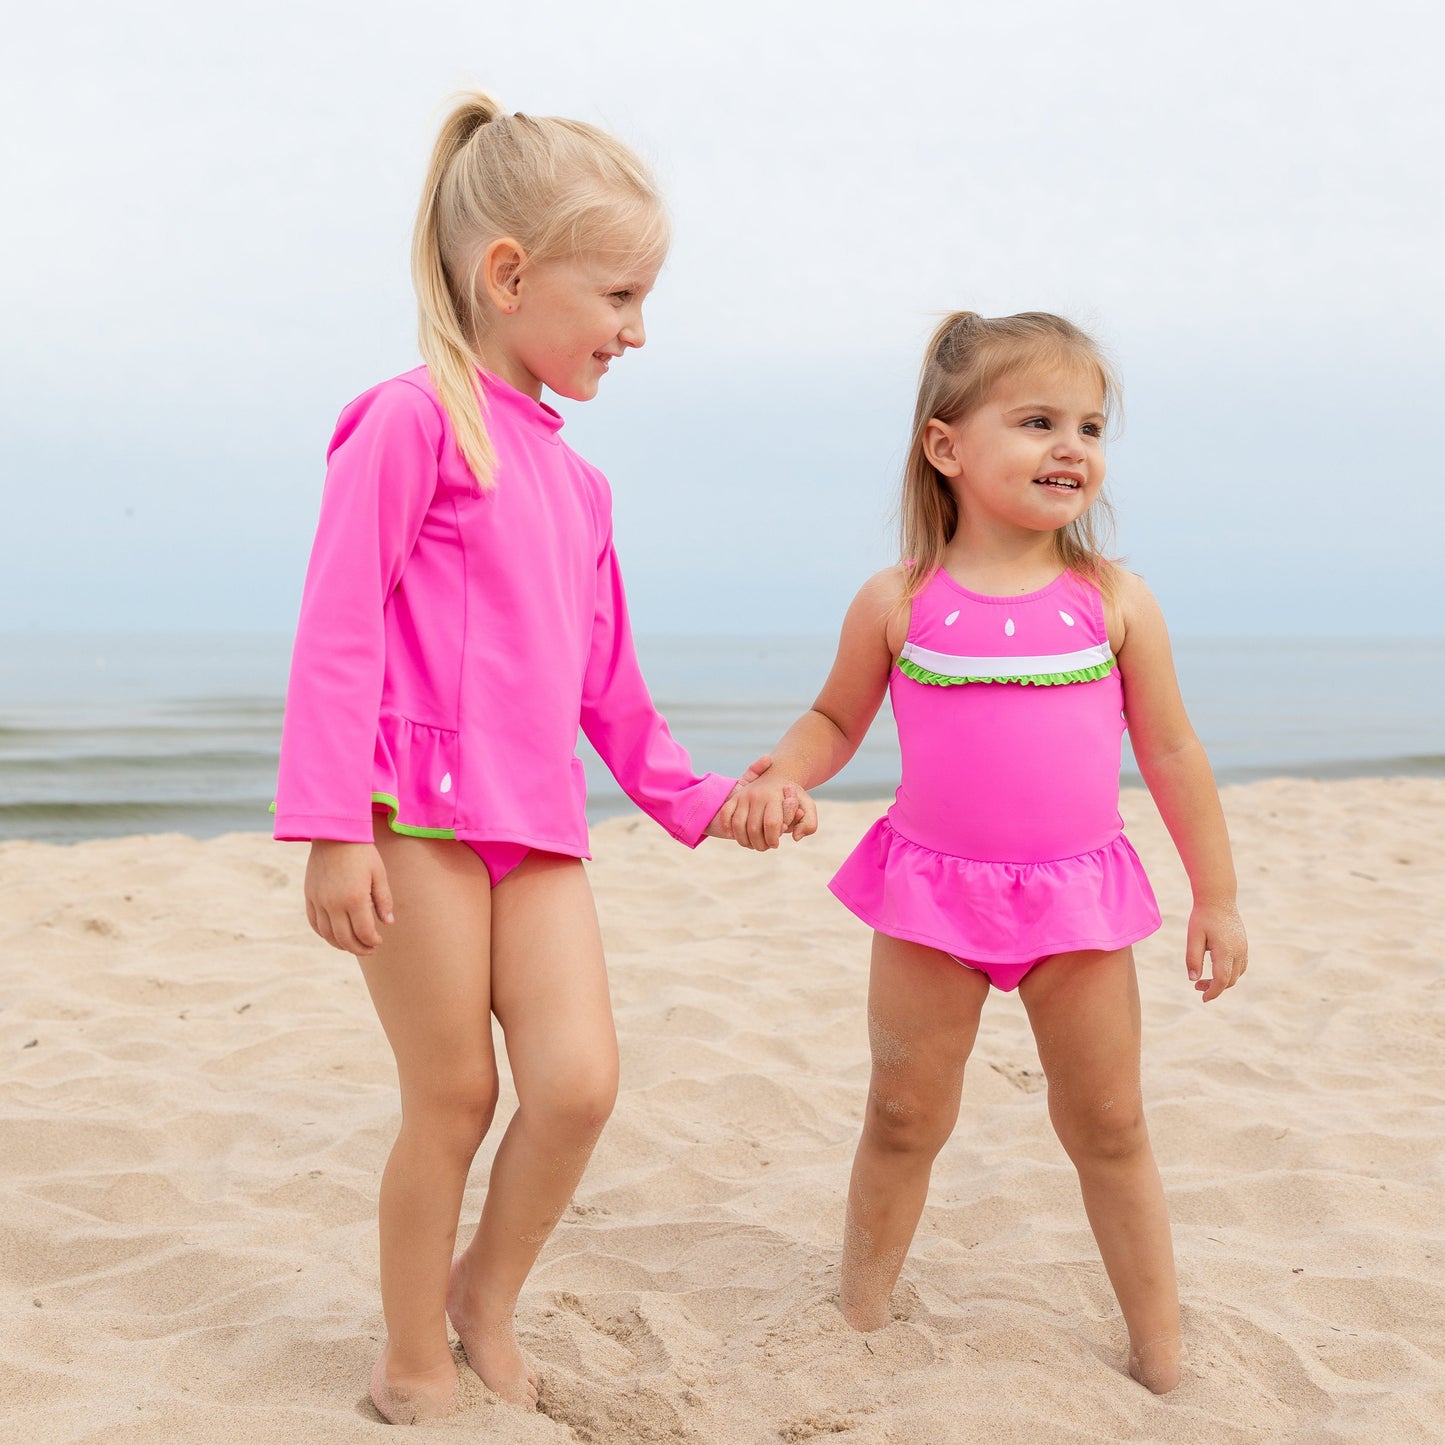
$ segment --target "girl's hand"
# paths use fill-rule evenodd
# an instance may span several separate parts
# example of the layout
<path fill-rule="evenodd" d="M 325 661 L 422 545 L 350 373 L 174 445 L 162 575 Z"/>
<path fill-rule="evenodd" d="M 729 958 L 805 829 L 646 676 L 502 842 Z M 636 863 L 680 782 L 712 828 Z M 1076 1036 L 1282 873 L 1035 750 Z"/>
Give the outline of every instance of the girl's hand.
<path fill-rule="evenodd" d="M 304 887 L 308 921 L 315 932 L 333 947 L 361 956 L 372 954 L 381 942 L 380 924 L 393 922 L 392 900 L 381 855 L 373 844 L 312 840 Z"/>
<path fill-rule="evenodd" d="M 1234 904 L 1197 904 L 1192 911 L 1187 931 L 1186 960 L 1188 975 L 1205 1002 L 1211 1001 L 1240 980 L 1247 969 L 1248 947 L 1244 927 Z M 1208 952 L 1212 977 L 1204 978 L 1204 956 Z"/>
<path fill-rule="evenodd" d="M 771 768 L 772 758 L 770 754 L 764 754 L 749 765 L 705 830 L 704 837 L 732 838 L 732 820 L 737 801 L 743 790 Z"/>
<path fill-rule="evenodd" d="M 741 846 L 759 851 L 778 848 L 783 833 L 790 834 L 796 843 L 817 831 L 817 808 L 808 793 L 794 782 L 765 776 L 745 786 L 732 802 L 731 835 Z"/>
<path fill-rule="evenodd" d="M 749 765 L 704 831 L 704 837 L 732 838 L 731 822 L 737 799 L 744 787 L 753 782 L 771 767 L 771 755 L 765 754 Z"/>
<path fill-rule="evenodd" d="M 772 756 L 764 754 L 750 764 L 705 831 L 705 836 L 734 839 L 742 846 L 762 851 L 777 847 L 782 833 L 789 832 L 796 842 L 815 832 L 817 827 L 816 806 L 808 794 L 793 783 L 783 784 L 772 819 L 766 817 L 766 803 L 778 790 L 755 790 L 751 787 L 772 768 Z M 756 808 L 756 827 L 752 825 L 753 809 Z M 761 793 L 762 803 L 756 802 L 755 793 Z"/>

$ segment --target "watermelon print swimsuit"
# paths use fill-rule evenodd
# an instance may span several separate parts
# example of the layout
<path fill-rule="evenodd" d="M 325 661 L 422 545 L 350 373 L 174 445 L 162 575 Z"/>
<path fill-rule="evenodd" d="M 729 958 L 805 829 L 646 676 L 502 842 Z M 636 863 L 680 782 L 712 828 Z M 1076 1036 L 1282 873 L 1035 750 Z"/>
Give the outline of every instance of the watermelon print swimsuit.
<path fill-rule="evenodd" d="M 881 933 L 941 950 L 1007 991 L 1041 960 L 1064 951 L 1120 949 L 1153 933 L 1161 923 L 1157 904 L 1139 859 L 1123 834 L 1118 802 L 1124 716 L 1121 678 L 1108 641 L 1101 595 L 1088 581 L 1068 571 L 1037 593 L 996 598 L 968 591 L 941 568 L 913 601 L 908 636 L 888 683 L 903 759 L 894 805 L 865 835 L 829 885 L 851 912 Z"/>

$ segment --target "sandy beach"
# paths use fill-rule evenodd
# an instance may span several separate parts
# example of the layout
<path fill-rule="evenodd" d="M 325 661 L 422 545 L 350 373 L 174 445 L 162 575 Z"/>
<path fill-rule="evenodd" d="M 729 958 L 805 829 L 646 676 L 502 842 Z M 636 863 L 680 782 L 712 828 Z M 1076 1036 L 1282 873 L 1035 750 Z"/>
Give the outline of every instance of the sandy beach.
<path fill-rule="evenodd" d="M 1187 885 L 1148 797 L 1125 794 L 1128 831 L 1154 879 L 1166 926 L 1137 950 L 1145 1010 L 1145 1096 L 1174 1220 L 1190 1365 L 1180 1390 L 1156 1400 L 1122 1373 L 1124 1333 L 1085 1221 L 1073 1173 L 1049 1128 L 1038 1060 L 1016 995 L 989 1000 L 955 1137 L 944 1152 L 889 1328 L 865 1338 L 848 1329 L 834 1307 L 844 1192 L 868 1077 L 864 1004 L 869 936 L 823 885 L 880 806 L 824 804 L 818 837 L 764 857 L 712 842 L 692 856 L 639 817 L 599 825 L 591 871 L 607 941 L 623 1062 L 622 1094 L 594 1161 L 523 1297 L 519 1332 L 539 1371 L 542 1411 L 531 1417 L 494 1403 L 470 1375 L 464 1411 L 417 1435 L 510 1442 L 796 1442 L 1417 1441 L 1445 1438 L 1445 780 L 1269 781 L 1225 789 L 1254 961 L 1242 987 L 1201 1007 L 1182 972 Z M 364 1391 L 381 1332 L 373 1201 L 397 1112 L 391 1060 L 354 965 L 307 932 L 300 901 L 305 848 L 240 834 L 203 842 L 171 834 L 56 846 L 0 844 L 3 1274 L 1 1384 L 7 1440 L 353 1442 L 384 1434 Z M 462 1228 L 476 1221 L 494 1136 L 475 1166 Z"/>

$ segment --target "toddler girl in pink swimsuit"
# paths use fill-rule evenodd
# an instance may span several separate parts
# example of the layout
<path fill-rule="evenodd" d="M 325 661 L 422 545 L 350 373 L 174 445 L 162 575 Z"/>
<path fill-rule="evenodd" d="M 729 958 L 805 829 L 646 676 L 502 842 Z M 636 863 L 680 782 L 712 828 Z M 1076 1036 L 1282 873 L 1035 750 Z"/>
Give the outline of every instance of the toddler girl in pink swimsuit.
<path fill-rule="evenodd" d="M 667 217 L 638 159 L 612 138 L 581 122 L 506 114 L 480 94 L 462 98 L 443 125 L 425 185 L 412 249 L 424 366 L 376 386 L 344 409 L 331 445 L 319 527 L 308 571 L 287 699 L 276 809 L 276 837 L 313 841 L 305 886 L 308 919 L 324 939 L 356 955 L 398 1066 L 403 1122 L 381 1181 L 381 1293 L 388 1337 L 372 1373 L 371 1398 L 387 1420 L 411 1424 L 451 1413 L 459 1385 L 446 1330 L 449 1318 L 482 1381 L 515 1404 L 536 1404 L 536 1383 L 518 1352 L 512 1321 L 522 1283 L 572 1194 L 614 1101 L 619 1063 L 597 921 L 581 859 L 588 856 L 582 767 L 574 755 L 579 724 L 633 800 L 687 846 L 724 831 L 714 818 L 735 786 L 729 778 L 697 774 L 653 706 L 637 666 L 612 536 L 611 497 L 605 477 L 568 447 L 542 389 L 588 401 L 611 364 L 644 341 L 642 308 L 668 247 Z M 481 1220 L 465 1252 L 451 1260 L 468 1168 L 491 1123 L 499 1089 L 491 1017 L 501 1022 L 519 1104 L 496 1152 Z M 791 800 L 801 832 L 810 802 Z"/>
<path fill-rule="evenodd" d="M 738 840 L 769 847 L 797 812 L 792 786 L 811 787 L 836 774 L 857 749 L 888 690 L 898 730 L 903 771 L 894 806 L 867 833 L 830 885 L 840 900 L 875 929 L 869 1001 L 873 1080 L 850 1185 L 841 1286 L 842 1313 L 861 1331 L 889 1322 L 889 1299 L 925 1203 L 932 1163 L 956 1122 L 964 1069 L 989 987 L 1020 992 L 1048 1081 L 1050 1117 L 1078 1172 L 1087 1212 L 1128 1328 L 1130 1373 L 1158 1393 L 1180 1380 L 1179 1308 L 1167 1211 L 1141 1108 L 1139 1000 L 1131 945 L 1158 929 L 1159 910 L 1117 811 L 1121 740 L 1127 724 L 1137 762 L 1184 862 L 1195 895 L 1185 951 L 1187 974 L 1207 1002 L 1240 979 L 1248 961 L 1228 838 L 1211 771 L 1180 700 L 1163 616 L 1142 580 L 1107 559 L 1099 535 L 1105 428 L 1117 394 L 1113 375 L 1091 340 L 1065 320 L 1039 312 L 995 320 L 958 312 L 934 333 L 923 368 L 901 506 L 904 561 L 867 582 L 847 612 L 835 666 L 815 705 L 778 744 L 770 770 L 741 793 L 731 819 Z"/>

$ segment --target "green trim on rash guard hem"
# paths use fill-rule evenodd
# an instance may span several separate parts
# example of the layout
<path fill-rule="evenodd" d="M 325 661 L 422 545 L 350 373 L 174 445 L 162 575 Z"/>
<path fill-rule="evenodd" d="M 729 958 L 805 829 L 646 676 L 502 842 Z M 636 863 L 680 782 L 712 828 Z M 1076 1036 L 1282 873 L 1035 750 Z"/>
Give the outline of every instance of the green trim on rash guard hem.
<path fill-rule="evenodd" d="M 387 823 L 390 830 L 400 835 L 432 839 L 456 840 L 454 829 L 421 827 L 398 822 L 399 800 L 391 795 L 373 791 L 371 798 L 372 804 L 382 804 L 389 812 Z"/>

